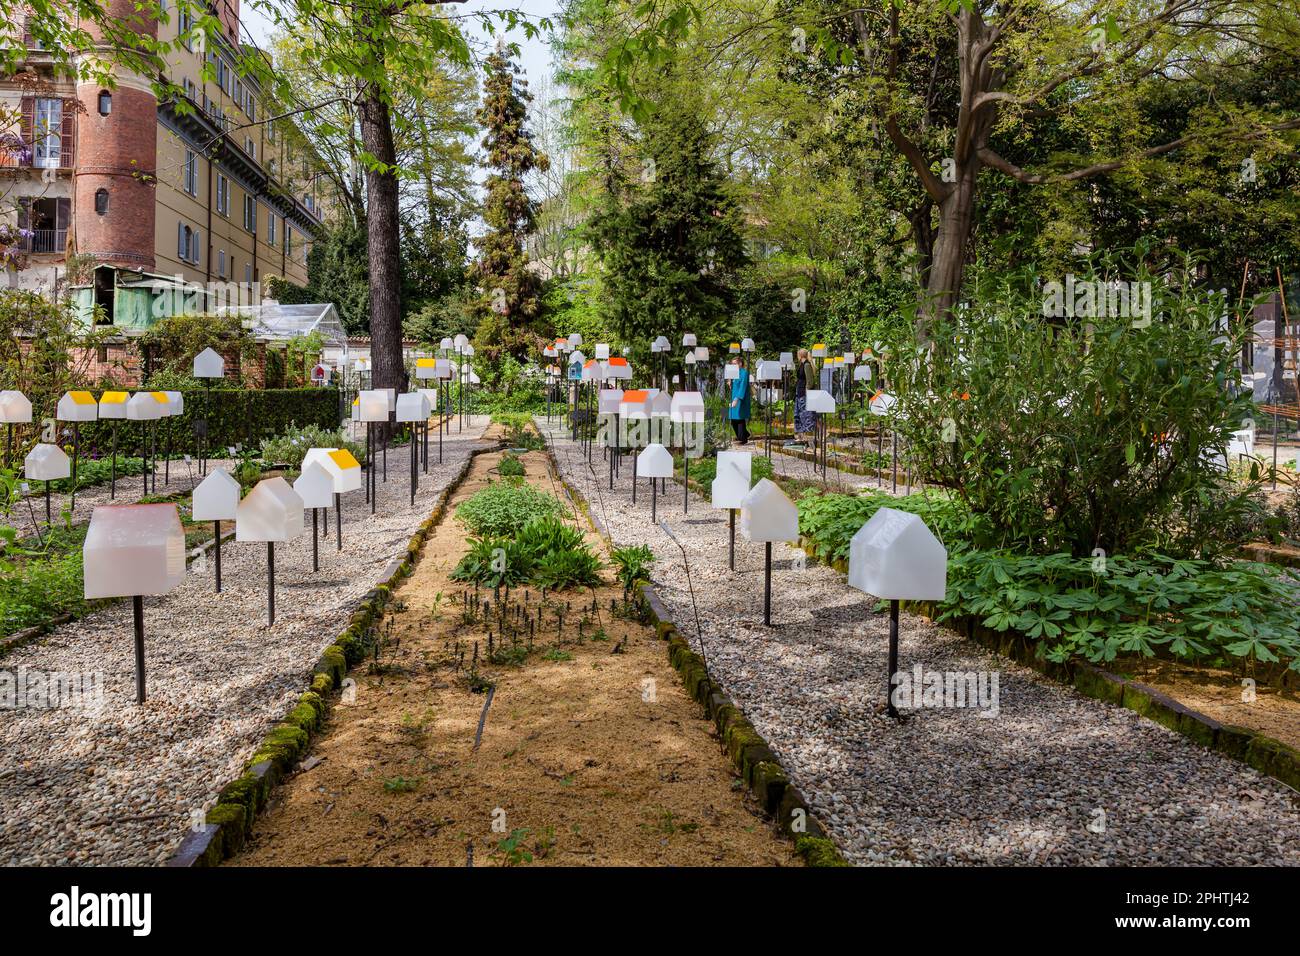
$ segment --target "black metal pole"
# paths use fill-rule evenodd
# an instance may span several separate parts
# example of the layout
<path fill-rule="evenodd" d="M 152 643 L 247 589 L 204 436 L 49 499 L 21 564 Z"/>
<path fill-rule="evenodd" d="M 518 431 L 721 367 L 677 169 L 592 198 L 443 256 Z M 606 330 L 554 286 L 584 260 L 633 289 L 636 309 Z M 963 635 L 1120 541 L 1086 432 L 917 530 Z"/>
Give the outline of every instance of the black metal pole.
<path fill-rule="evenodd" d="M 143 601 L 142 596 L 137 595 L 132 598 L 133 606 L 134 643 L 136 679 L 136 704 L 143 704 L 146 699 L 146 678 L 145 667 Z"/>
<path fill-rule="evenodd" d="M 887 685 L 886 689 L 887 699 L 887 713 L 892 719 L 899 716 L 894 704 L 892 696 L 894 678 L 898 668 L 898 634 L 900 601 L 895 599 L 891 601 L 890 612 L 890 624 Z"/>
<path fill-rule="evenodd" d="M 414 508 L 416 491 L 418 478 L 418 445 L 414 431 L 412 431 L 410 442 L 410 506 Z"/>
<path fill-rule="evenodd" d="M 5 469 L 8 469 L 12 458 L 13 432 L 13 423 L 6 424 L 6 446 L 4 462 Z"/>
<path fill-rule="evenodd" d="M 335 491 L 334 498 L 336 517 L 337 550 L 341 551 L 342 546 L 341 535 L 341 494 Z"/>
<path fill-rule="evenodd" d="M 652 492 L 652 524 L 657 524 L 657 503 L 658 483 L 656 479 L 652 478 L 651 480 Z"/>
<path fill-rule="evenodd" d="M 729 567 L 731 571 L 735 571 L 735 531 L 736 509 L 729 507 Z"/>
<path fill-rule="evenodd" d="M 268 540 L 267 544 L 268 572 L 267 584 L 268 606 L 268 625 L 273 625 L 275 618 L 275 576 L 274 553 L 274 542 Z"/>
<path fill-rule="evenodd" d="M 635 456 L 633 456 L 632 469 L 633 469 L 632 478 L 632 504 L 635 505 L 637 496 L 637 460 Z"/>
<path fill-rule="evenodd" d="M 74 448 L 72 462 L 72 488 L 70 502 L 70 510 L 75 511 L 75 503 L 78 480 L 78 460 L 80 448 L 79 435 L 79 422 L 74 422 Z"/>
<path fill-rule="evenodd" d="M 217 594 L 222 591 L 221 574 L 221 524 L 220 520 L 214 520 L 214 529 L 215 590 Z"/>
<path fill-rule="evenodd" d="M 772 558 L 772 544 L 769 540 L 765 545 L 764 602 L 764 626 L 771 626 L 771 580 Z"/>
<path fill-rule="evenodd" d="M 688 449 L 684 442 L 683 449 L 684 471 L 684 480 L 683 484 L 684 492 L 684 497 L 683 501 L 684 509 L 684 514 L 688 514 L 689 496 L 689 458 Z"/>
<path fill-rule="evenodd" d="M 448 401 L 442 401 L 444 412 L 440 414 L 439 429 L 439 442 L 438 446 L 439 456 L 439 463 L 443 463 L 443 436 L 445 427 L 449 427 L 449 419 L 445 413 L 445 408 Z M 449 385 L 447 389 L 449 401 Z"/>
<path fill-rule="evenodd" d="M 118 424 L 115 419 L 112 426 L 112 448 L 111 471 L 110 496 L 111 501 L 115 499 L 116 469 L 116 461 L 118 449 Z"/>
<path fill-rule="evenodd" d="M 428 474 L 429 454 L 429 440 L 430 426 L 427 418 L 422 427 L 422 445 L 423 445 L 422 463 L 423 473 Z"/>
<path fill-rule="evenodd" d="M 50 481 L 46 480 L 44 483 L 45 499 L 45 513 L 47 526 L 51 526 L 51 506 Z"/>
<path fill-rule="evenodd" d="M 312 539 L 313 549 L 313 573 L 319 570 L 318 552 L 319 530 L 319 509 L 312 507 L 313 527 Z"/>

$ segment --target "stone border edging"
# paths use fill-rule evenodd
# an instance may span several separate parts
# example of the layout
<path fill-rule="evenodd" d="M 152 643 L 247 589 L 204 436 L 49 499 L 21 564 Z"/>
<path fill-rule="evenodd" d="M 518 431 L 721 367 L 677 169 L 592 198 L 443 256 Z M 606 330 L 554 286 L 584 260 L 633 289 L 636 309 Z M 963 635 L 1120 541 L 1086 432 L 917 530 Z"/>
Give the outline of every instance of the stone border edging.
<path fill-rule="evenodd" d="M 368 628 L 378 620 L 396 585 L 411 573 L 425 540 L 445 515 L 453 493 L 465 479 L 476 457 L 497 448 L 471 448 L 460 470 L 441 491 L 429 516 L 418 525 L 402 556 L 394 559 L 383 571 L 379 583 L 363 596 L 346 629 L 326 648 L 312 671 L 311 687 L 301 695 L 285 717 L 268 732 L 245 765 L 243 774 L 222 788 L 212 809 L 207 812 L 203 826 L 192 830 L 164 865 L 168 867 L 212 867 L 240 852 L 246 842 L 257 815 L 263 811 L 276 784 L 290 775 L 329 712 L 331 692 L 341 687 L 348 670 L 366 656 L 360 640 Z"/>
<path fill-rule="evenodd" d="M 741 710 L 709 675 L 703 658 L 694 652 L 678 630 L 667 608 L 651 584 L 641 585 L 641 595 L 646 608 L 654 622 L 656 634 L 666 642 L 669 662 L 677 672 L 689 696 L 700 705 L 713 722 L 731 762 L 765 813 L 773 817 L 782 833 L 794 840 L 795 851 L 809 867 L 845 867 L 850 865 L 818 822 L 803 796 L 793 784 L 775 754 Z M 613 539 L 584 496 L 564 478 L 549 440 L 546 452 L 553 471 L 569 495 L 598 533 L 613 548 Z"/>
<path fill-rule="evenodd" d="M 1060 665 L 1039 656 L 1041 644 L 1016 631 L 996 631 L 983 625 L 977 617 L 967 616 L 944 623 L 976 644 L 1071 687 L 1082 695 L 1127 708 L 1210 749 L 1240 761 L 1300 793 L 1300 751 L 1276 739 L 1247 727 L 1225 724 L 1190 708 L 1156 689 L 1112 673 L 1086 661 L 1070 661 Z M 827 561 L 817 556 L 815 544 L 809 538 L 801 536 L 799 546 L 812 560 L 820 560 L 835 570 L 847 575 L 847 563 L 841 559 Z M 938 602 L 903 602 L 903 608 L 933 621 Z"/>

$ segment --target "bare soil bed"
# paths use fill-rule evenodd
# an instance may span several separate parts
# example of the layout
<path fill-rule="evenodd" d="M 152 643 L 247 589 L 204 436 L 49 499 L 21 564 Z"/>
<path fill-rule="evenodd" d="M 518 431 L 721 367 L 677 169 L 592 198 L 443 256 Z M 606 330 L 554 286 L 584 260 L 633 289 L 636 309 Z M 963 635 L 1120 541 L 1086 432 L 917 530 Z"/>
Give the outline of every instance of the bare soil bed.
<path fill-rule="evenodd" d="M 354 668 L 355 703 L 337 705 L 302 770 L 278 789 L 244 852 L 226 865 L 794 865 L 794 853 L 752 802 L 722 755 L 714 728 L 684 692 L 653 629 L 610 610 L 611 600 L 621 603 L 622 589 L 611 582 L 594 589 L 598 615 L 590 611 L 591 591 L 553 593 L 528 657 L 519 665 L 489 665 L 482 624 L 466 625 L 458 598 L 467 587 L 447 577 L 467 548 L 464 530 L 449 512 L 425 543 L 419 564 L 388 606 L 393 616 L 376 664 Z M 463 501 L 492 478 L 500 455 L 480 455 L 452 502 Z M 558 490 L 543 452 L 522 454 L 530 483 L 545 490 Z M 473 690 L 467 671 L 478 641 L 478 676 L 495 687 L 478 748 L 474 744 L 487 693 Z M 570 604 L 561 633 L 554 609 Z M 589 544 L 604 557 L 604 542 L 589 532 Z M 584 615 L 590 617 L 580 640 L 576 626 Z"/>

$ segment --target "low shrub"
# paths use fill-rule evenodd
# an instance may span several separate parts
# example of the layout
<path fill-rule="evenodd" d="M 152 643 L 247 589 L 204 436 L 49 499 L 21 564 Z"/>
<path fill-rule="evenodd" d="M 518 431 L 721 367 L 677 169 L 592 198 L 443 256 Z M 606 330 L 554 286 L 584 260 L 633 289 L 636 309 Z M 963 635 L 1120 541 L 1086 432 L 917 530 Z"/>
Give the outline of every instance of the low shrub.
<path fill-rule="evenodd" d="M 514 586 L 529 583 L 555 590 L 594 584 L 599 580 L 600 560 L 586 547 L 582 533 L 552 514 L 532 518 L 521 527 L 515 537 L 503 536 L 476 538 L 451 574 L 453 580 L 478 583 L 487 587 Z"/>
<path fill-rule="evenodd" d="M 522 461 L 515 455 L 507 454 L 502 457 L 497 469 L 498 473 L 503 477 L 522 477 L 526 475 L 526 469 Z"/>
<path fill-rule="evenodd" d="M 639 585 L 650 582 L 650 567 L 655 559 L 652 550 L 644 544 L 614 549 L 611 555 L 617 571 L 619 581 L 625 593 L 629 592 Z"/>
<path fill-rule="evenodd" d="M 552 516 L 559 517 L 563 512 L 563 507 L 557 499 L 516 479 L 504 479 L 489 484 L 458 506 L 455 515 L 473 536 L 484 538 L 505 538 L 533 518 Z"/>
<path fill-rule="evenodd" d="M 305 454 L 313 447 L 346 448 L 360 461 L 365 461 L 365 445 L 347 439 L 342 429 L 326 429 L 312 423 L 301 427 L 291 422 L 281 433 L 260 443 L 260 458 L 268 464 L 283 464 L 300 471 Z"/>

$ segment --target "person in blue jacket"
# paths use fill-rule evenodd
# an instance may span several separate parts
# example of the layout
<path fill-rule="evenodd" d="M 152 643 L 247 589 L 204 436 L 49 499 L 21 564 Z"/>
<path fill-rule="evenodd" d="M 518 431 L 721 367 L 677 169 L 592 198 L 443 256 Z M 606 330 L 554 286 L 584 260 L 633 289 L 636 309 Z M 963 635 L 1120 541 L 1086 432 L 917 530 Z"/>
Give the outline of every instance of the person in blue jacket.
<path fill-rule="evenodd" d="M 733 431 L 739 444 L 748 444 L 749 438 L 747 423 L 750 416 L 750 379 L 748 370 L 738 356 L 732 359 L 732 364 L 740 367 L 736 378 L 732 379 L 731 398 L 728 415 Z"/>

